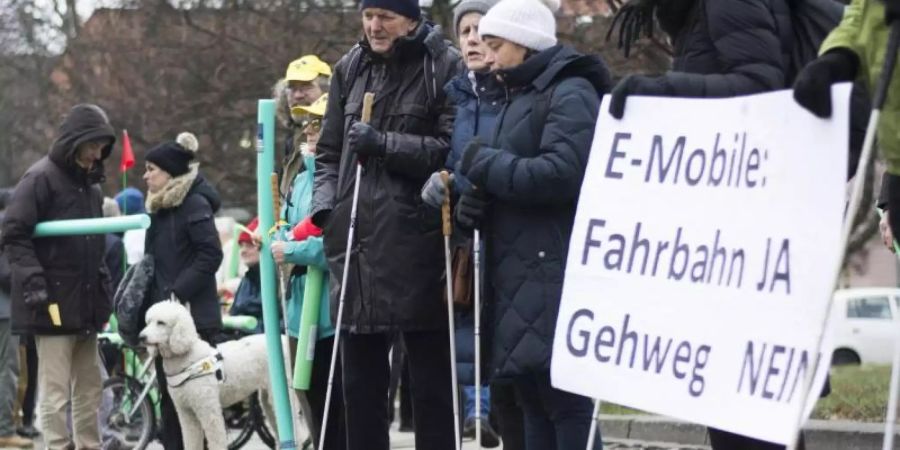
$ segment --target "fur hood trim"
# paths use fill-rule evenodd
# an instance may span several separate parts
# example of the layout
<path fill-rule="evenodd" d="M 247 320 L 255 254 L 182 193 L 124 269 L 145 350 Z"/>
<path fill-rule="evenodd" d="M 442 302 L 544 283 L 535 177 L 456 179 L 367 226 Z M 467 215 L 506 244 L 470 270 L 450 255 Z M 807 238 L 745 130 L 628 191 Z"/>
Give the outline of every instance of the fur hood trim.
<path fill-rule="evenodd" d="M 176 208 L 182 204 L 198 176 L 198 163 L 191 163 L 189 172 L 185 174 L 171 179 L 162 190 L 156 193 L 149 193 L 145 205 L 146 211 L 151 214 L 163 209 Z"/>

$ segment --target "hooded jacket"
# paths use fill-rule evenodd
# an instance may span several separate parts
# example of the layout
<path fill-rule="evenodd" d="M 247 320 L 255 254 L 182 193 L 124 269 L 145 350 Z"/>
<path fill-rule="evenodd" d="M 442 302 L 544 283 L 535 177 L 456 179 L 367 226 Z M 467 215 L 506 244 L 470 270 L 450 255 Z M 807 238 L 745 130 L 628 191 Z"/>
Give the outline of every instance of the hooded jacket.
<path fill-rule="evenodd" d="M 221 205 L 219 194 L 197 171 L 195 164 L 187 174 L 171 179 L 165 188 L 157 194 L 148 195 L 146 208 L 151 217 L 151 225 L 146 234 L 145 253 L 153 255 L 155 262 L 154 281 L 151 290 L 151 301 L 155 302 L 168 299 L 172 293 L 182 302 L 190 305 L 190 311 L 198 330 L 216 330 L 221 328 L 221 310 L 219 302 L 215 275 L 224 257 L 214 221 L 214 215 Z"/>
<path fill-rule="evenodd" d="M 460 57 L 437 29 L 423 22 L 412 34 L 396 41 L 389 56 L 375 54 L 364 40 L 340 60 L 334 70 L 326 113 L 317 150 L 315 182 L 311 213 L 316 223 L 324 229 L 324 242 L 330 268 L 332 317 L 336 317 L 337 304 L 343 271 L 355 176 L 356 158 L 344 138 L 352 122 L 360 119 L 365 91 L 376 93 L 371 125 L 386 134 L 386 155 L 365 161 L 361 179 L 357 223 L 349 270 L 343 328 L 356 333 L 371 333 L 447 329 L 446 308 L 442 299 L 443 258 L 439 215 L 420 199 L 420 189 L 430 175 L 443 167 L 447 157 L 455 109 L 441 88 L 460 71 Z"/>
<path fill-rule="evenodd" d="M 496 120 L 504 106 L 506 98 L 506 90 L 494 74 L 480 74 L 468 71 L 456 77 L 445 86 L 446 93 L 456 106 L 456 114 L 451 141 L 451 149 L 446 165 L 447 169 L 454 170 L 467 145 L 477 137 L 486 142 L 493 136 Z M 455 326 L 456 356 L 458 380 L 461 385 L 475 385 L 474 310 L 458 310 L 456 314 Z M 471 240 L 465 233 L 455 228 L 451 240 L 453 246 L 471 246 Z M 455 194 L 467 191 L 470 187 L 468 181 L 458 173 L 454 175 L 453 189 Z"/>
<path fill-rule="evenodd" d="M 91 170 L 84 170 L 75 162 L 76 150 L 83 143 L 106 138 L 110 143 L 102 150 L 101 161 L 110 156 L 115 139 L 115 134 L 104 112 L 98 106 L 82 104 L 72 108 L 64 120 L 49 154 L 30 167 L 19 182 L 7 208 L 1 231 L 3 250 L 12 265 L 12 311 L 13 333 L 44 335 L 66 335 L 98 332 L 107 321 L 111 312 L 111 296 L 108 274 L 104 263 L 105 235 L 91 235 L 32 238 L 36 223 L 53 220 L 95 218 L 102 217 L 102 192 L 97 184 L 104 179 L 102 162 L 95 163 Z M 52 325 L 47 307 L 30 307 L 25 304 L 25 290 L 35 277 L 42 277 L 46 284 L 50 303 L 56 303 L 60 311 L 61 326 Z"/>
<path fill-rule="evenodd" d="M 499 72 L 505 85 L 507 102 L 497 119 L 495 131 L 489 144 L 470 148 L 463 154 L 458 170 L 475 186 L 483 190 L 491 200 L 482 228 L 485 251 L 485 296 L 489 305 L 485 315 L 492 322 L 491 365 L 494 377 L 502 378 L 549 370 L 554 333 L 561 295 L 567 253 L 580 189 L 591 147 L 601 95 L 609 89 L 609 73 L 603 62 L 564 46 L 556 46 L 532 56 L 519 66 Z M 545 118 L 534 118 L 536 101 L 550 94 Z"/>

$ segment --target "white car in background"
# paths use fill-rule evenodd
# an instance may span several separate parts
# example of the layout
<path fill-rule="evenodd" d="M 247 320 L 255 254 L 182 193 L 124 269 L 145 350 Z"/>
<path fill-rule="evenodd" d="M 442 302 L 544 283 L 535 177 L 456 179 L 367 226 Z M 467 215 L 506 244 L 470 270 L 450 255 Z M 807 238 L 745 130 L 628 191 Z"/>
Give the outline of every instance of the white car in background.
<path fill-rule="evenodd" d="M 834 350 L 832 354 L 832 365 L 865 364 L 878 364 L 891 365 L 895 343 L 900 336 L 900 288 L 856 288 L 835 291 L 832 314 Z"/>

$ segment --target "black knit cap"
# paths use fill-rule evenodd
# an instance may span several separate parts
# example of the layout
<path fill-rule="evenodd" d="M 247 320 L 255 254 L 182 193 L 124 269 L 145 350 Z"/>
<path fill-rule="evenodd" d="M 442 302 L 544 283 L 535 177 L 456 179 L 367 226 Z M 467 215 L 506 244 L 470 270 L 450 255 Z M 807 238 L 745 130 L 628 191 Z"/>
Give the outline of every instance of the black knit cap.
<path fill-rule="evenodd" d="M 190 170 L 189 165 L 195 158 L 195 154 L 178 143 L 174 141 L 169 141 L 158 145 L 150 150 L 145 157 L 146 161 L 151 162 L 156 165 L 169 174 L 174 177 L 186 174 Z"/>
<path fill-rule="evenodd" d="M 414 20 L 419 20 L 421 16 L 421 11 L 417 0 L 362 0 L 360 4 L 360 9 L 363 10 L 367 8 L 378 8 L 388 10 Z"/>

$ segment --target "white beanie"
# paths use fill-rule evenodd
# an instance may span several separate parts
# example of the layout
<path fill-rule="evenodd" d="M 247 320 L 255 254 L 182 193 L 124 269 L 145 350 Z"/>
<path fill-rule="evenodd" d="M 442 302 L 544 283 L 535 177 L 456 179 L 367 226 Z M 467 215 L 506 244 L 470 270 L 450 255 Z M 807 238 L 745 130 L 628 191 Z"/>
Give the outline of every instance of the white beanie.
<path fill-rule="evenodd" d="M 556 20 L 554 14 L 560 7 L 560 0 L 502 0 L 491 8 L 479 23 L 479 33 L 481 37 L 490 36 L 498 37 L 536 51 L 543 51 L 557 44 L 556 31 Z"/>

